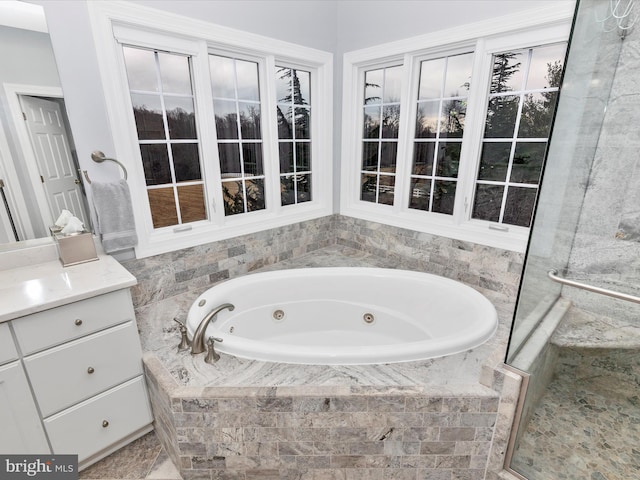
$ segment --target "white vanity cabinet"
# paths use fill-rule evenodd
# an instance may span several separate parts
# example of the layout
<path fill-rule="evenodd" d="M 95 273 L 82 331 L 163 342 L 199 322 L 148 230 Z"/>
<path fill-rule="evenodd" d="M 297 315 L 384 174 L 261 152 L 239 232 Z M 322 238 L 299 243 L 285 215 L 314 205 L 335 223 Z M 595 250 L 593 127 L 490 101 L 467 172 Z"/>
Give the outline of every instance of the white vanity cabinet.
<path fill-rule="evenodd" d="M 7 324 L 0 324 L 0 424 L 2 428 L 2 434 L 0 434 L 0 451 L 4 454 L 42 454 L 51 453 L 23 368 L 18 359 L 18 355 Z"/>
<path fill-rule="evenodd" d="M 136 283 L 135 278 L 110 257 L 103 257 L 100 261 L 63 269 L 56 263 L 50 267 L 55 271 L 60 270 L 64 285 L 79 286 L 71 289 L 64 298 L 53 293 L 50 302 L 37 302 L 18 311 L 0 313 L 0 352 L 0 453 L 33 453 L 77 454 L 80 470 L 151 430 L 153 420 L 143 373 L 141 349 L 129 287 Z M 55 275 L 50 274 L 40 291 L 55 292 Z M 26 439 L 21 443 L 15 440 L 21 435 Z M 6 291 L 0 281 L 0 295 Z M 16 294 L 27 289 L 16 287 Z"/>

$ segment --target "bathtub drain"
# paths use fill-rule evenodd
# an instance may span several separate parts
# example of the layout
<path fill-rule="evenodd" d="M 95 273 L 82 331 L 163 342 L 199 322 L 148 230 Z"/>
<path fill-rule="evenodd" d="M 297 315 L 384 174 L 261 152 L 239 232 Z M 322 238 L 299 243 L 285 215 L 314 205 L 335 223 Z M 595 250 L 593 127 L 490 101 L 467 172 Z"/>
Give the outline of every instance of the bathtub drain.
<path fill-rule="evenodd" d="M 272 315 L 274 320 L 279 321 L 283 320 L 285 316 L 285 312 L 283 311 L 284 310 L 278 309 L 274 311 Z"/>

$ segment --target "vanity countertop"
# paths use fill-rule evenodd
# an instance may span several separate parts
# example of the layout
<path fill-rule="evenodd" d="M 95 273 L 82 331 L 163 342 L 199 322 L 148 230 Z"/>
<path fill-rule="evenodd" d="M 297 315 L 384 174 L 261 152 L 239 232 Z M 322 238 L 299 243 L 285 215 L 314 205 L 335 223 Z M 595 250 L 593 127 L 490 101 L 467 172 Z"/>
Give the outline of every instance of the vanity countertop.
<path fill-rule="evenodd" d="M 23 316 L 135 285 L 138 280 L 131 274 L 110 255 L 99 255 L 98 260 L 71 266 L 63 267 L 59 260 L 51 261 L 23 267 L 0 271 L 0 323 Z"/>

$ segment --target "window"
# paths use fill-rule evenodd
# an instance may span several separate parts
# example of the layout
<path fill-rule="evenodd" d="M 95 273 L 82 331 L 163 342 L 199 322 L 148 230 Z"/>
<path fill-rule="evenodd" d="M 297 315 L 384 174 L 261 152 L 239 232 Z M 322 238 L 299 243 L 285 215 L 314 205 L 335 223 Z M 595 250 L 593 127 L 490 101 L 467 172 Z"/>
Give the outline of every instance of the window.
<path fill-rule="evenodd" d="M 416 49 L 422 39 L 411 39 L 378 49 L 370 49 L 346 54 L 344 114 L 347 124 L 343 126 L 343 163 L 341 213 L 468 241 L 521 251 L 525 248 L 536 199 L 562 75 L 569 22 L 515 33 L 497 35 L 494 25 L 475 37 L 474 32 L 456 32 L 463 40 L 443 46 L 434 35 L 421 41 L 433 46 Z"/>
<path fill-rule="evenodd" d="M 96 45 L 101 54 L 101 73 L 104 81 L 107 112 L 115 143 L 116 157 L 126 165 L 139 242 L 135 255 L 140 258 L 332 214 L 332 54 L 160 11 L 123 3 L 97 2 L 88 7 L 96 28 Z"/>
<path fill-rule="evenodd" d="M 153 226 L 157 228 L 203 220 L 207 218 L 199 150 L 200 146 L 196 126 L 193 94 L 190 69 L 190 57 L 126 46 L 123 49 L 144 176 Z"/>

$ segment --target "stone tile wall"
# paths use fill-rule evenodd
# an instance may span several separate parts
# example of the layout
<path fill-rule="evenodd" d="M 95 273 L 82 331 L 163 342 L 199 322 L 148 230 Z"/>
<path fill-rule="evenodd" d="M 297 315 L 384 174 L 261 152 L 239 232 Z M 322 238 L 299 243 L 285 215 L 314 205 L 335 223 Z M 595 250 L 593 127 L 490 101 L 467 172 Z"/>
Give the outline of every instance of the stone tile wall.
<path fill-rule="evenodd" d="M 220 281 L 242 275 L 248 272 L 337 243 L 386 259 L 389 267 L 423 271 L 458 280 L 480 289 L 495 292 L 513 303 L 516 297 L 523 260 L 522 254 L 436 236 L 339 215 L 325 217 L 146 258 L 123 261 L 123 265 L 138 279 L 138 285 L 132 289 L 134 305 L 139 307 L 189 292 L 200 292 Z"/>
<path fill-rule="evenodd" d="M 176 435 L 177 441 L 170 442 L 169 454 L 185 480 L 242 479 L 380 480 L 384 479 L 479 480 L 484 478 L 500 407 L 498 394 L 487 389 L 484 394 L 462 396 L 431 394 L 418 387 L 404 389 L 363 387 L 354 392 L 335 387 L 211 388 L 178 387 L 156 358 L 146 357 L 145 363 L 158 434 L 165 445 L 165 436 Z"/>

